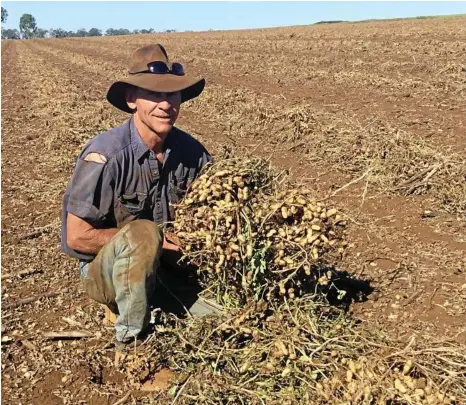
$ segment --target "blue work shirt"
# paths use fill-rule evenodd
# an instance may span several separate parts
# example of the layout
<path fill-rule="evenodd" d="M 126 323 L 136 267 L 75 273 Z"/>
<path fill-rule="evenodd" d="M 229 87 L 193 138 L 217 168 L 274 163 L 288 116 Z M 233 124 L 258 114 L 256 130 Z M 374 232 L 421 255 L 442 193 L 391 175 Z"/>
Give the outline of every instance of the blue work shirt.
<path fill-rule="evenodd" d="M 135 219 L 149 219 L 163 227 L 174 218 L 174 210 L 170 203 L 176 204 L 183 198 L 187 189 L 203 168 L 212 158 L 202 144 L 184 131 L 174 127 L 165 140 L 163 164 L 159 163 L 154 152 L 148 148 L 140 136 L 134 124 L 134 120 L 131 118 L 120 126 L 100 134 L 88 142 L 79 155 L 74 172 L 64 194 L 62 209 L 62 223 L 61 242 L 62 250 L 69 255 L 84 261 L 92 261 L 96 255 L 75 251 L 67 246 L 67 212 L 79 217 L 98 229 L 118 228 Z M 100 162 L 85 159 L 91 153 L 98 154 L 103 157 Z"/>

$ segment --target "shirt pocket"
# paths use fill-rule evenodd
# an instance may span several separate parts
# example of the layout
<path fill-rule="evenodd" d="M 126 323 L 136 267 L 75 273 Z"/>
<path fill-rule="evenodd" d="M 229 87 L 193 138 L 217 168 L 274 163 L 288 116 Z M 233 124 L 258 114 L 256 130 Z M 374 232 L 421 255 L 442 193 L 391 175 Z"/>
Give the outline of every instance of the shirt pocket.
<path fill-rule="evenodd" d="M 118 227 L 119 228 L 132 221 L 138 219 L 148 219 L 146 213 L 145 214 L 146 209 L 147 195 L 146 193 L 135 192 L 131 193 L 123 194 L 118 197 L 118 202 L 115 208 L 115 215 Z"/>
<path fill-rule="evenodd" d="M 147 196 L 148 195 L 144 193 L 134 192 L 135 193 L 124 194 L 118 197 L 120 203 L 131 213 L 138 213 L 144 209 Z"/>

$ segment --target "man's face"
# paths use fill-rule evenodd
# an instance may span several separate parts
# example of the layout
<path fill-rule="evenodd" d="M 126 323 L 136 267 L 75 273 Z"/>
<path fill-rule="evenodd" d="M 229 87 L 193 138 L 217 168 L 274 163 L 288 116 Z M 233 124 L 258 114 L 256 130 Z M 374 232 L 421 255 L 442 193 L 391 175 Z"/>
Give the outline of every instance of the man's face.
<path fill-rule="evenodd" d="M 170 132 L 178 117 L 181 101 L 181 92 L 169 93 L 165 93 L 153 92 L 138 88 L 133 88 L 127 92 L 127 102 L 129 107 L 136 110 L 135 115 L 137 115 L 140 121 L 148 127 L 160 137 L 163 138 Z"/>

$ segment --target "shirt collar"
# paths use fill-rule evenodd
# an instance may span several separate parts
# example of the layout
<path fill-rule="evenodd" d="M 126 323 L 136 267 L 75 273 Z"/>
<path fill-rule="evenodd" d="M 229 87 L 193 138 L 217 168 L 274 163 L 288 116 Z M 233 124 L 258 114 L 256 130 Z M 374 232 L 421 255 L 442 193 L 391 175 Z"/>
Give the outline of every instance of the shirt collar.
<path fill-rule="evenodd" d="M 130 131 L 131 143 L 136 159 L 139 160 L 146 155 L 150 153 L 150 150 L 144 142 L 138 132 L 134 122 L 134 118 L 132 116 L 130 119 Z M 176 149 L 177 144 L 178 146 L 177 128 L 174 127 L 168 135 L 164 143 L 164 165 L 170 153 L 174 154 L 173 153 L 173 149 L 177 150 Z"/>
<path fill-rule="evenodd" d="M 149 149 L 140 136 L 135 125 L 133 116 L 130 119 L 130 133 L 131 145 L 135 156 L 137 160 L 141 159 L 144 155 L 150 151 Z"/>

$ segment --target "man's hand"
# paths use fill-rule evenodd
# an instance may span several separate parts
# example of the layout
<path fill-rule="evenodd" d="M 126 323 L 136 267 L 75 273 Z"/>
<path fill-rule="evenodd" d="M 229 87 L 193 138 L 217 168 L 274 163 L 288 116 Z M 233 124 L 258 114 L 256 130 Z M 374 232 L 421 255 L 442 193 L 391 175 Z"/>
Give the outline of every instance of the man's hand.
<path fill-rule="evenodd" d="M 171 233 L 168 232 L 164 234 L 163 247 L 164 250 L 168 250 L 178 252 L 181 250 L 180 246 L 180 242 L 177 236 Z"/>

